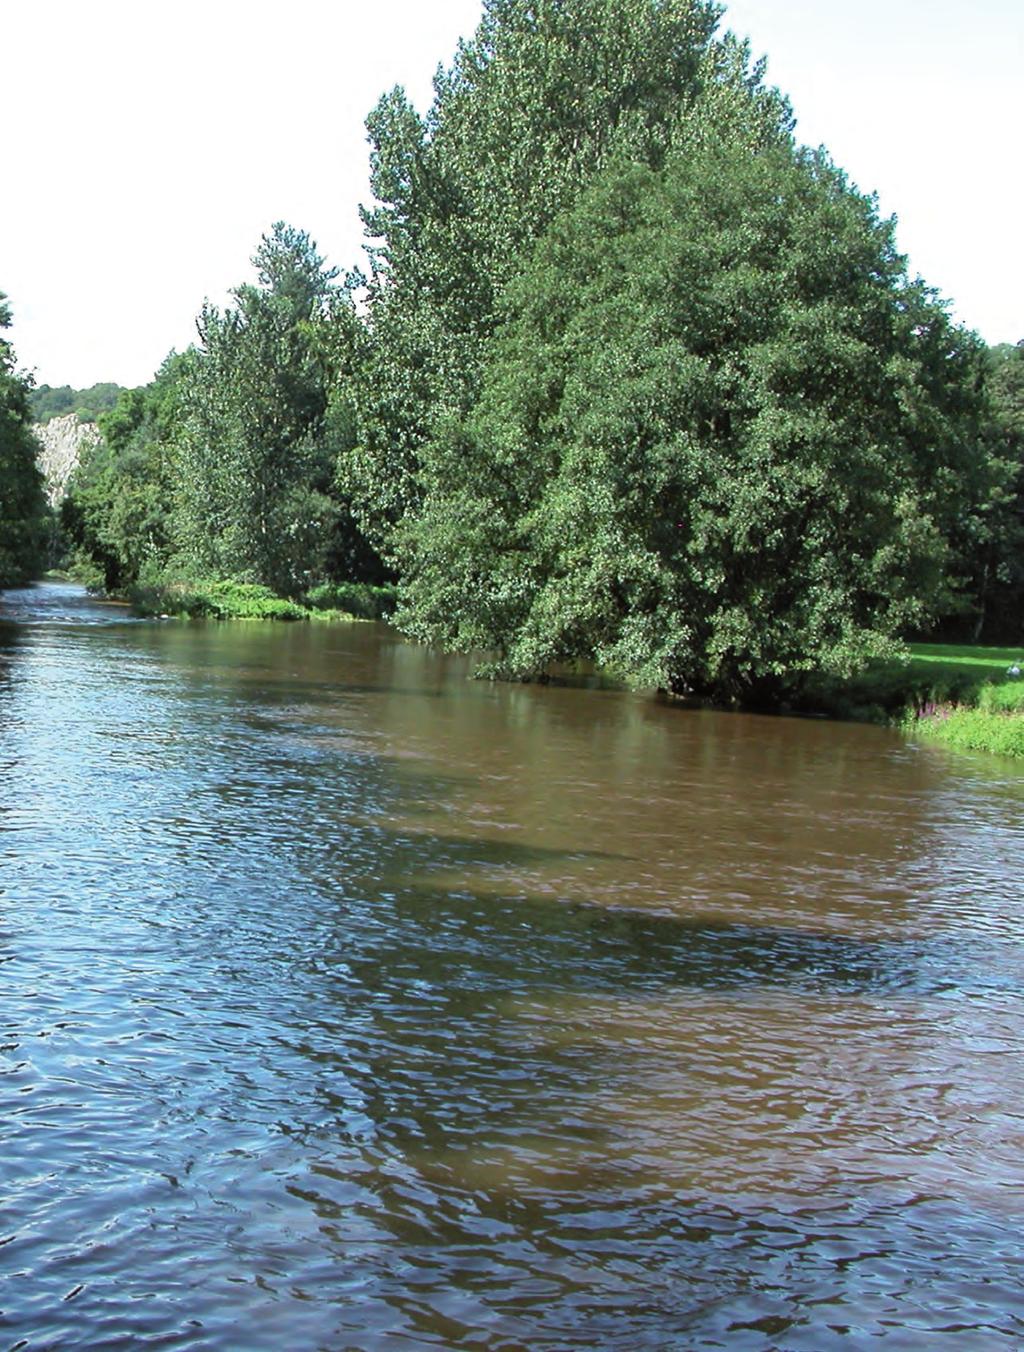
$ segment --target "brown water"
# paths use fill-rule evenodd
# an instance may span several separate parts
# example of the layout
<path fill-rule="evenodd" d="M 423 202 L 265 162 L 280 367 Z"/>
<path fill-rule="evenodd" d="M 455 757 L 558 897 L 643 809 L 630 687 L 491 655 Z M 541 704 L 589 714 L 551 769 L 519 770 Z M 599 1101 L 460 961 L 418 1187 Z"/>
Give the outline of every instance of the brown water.
<path fill-rule="evenodd" d="M 987 1348 L 1024 1346 L 1024 1059 L 1024 775 L 1009 762 L 911 745 L 879 728 L 686 711 L 626 693 L 471 683 L 464 664 L 415 648 L 382 628 L 139 623 L 60 586 L 0 597 L 0 1348 L 673 1349 Z"/>

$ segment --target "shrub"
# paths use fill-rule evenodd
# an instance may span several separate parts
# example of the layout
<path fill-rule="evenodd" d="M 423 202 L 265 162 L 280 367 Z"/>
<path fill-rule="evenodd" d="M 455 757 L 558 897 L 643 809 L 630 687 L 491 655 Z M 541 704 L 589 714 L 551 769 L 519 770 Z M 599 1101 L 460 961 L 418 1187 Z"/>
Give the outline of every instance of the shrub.
<path fill-rule="evenodd" d="M 979 750 L 1014 756 L 1024 756 L 1024 718 L 1011 713 L 991 711 L 979 708 L 949 708 L 936 710 L 933 715 L 915 719 L 911 730 L 914 735 L 941 742 L 963 750 Z"/>
<path fill-rule="evenodd" d="M 397 588 L 389 585 L 376 585 L 359 582 L 328 583 L 311 589 L 304 598 L 306 606 L 317 612 L 331 611 L 344 613 L 359 618 L 376 620 L 387 618 L 393 612 L 397 598 Z"/>
<path fill-rule="evenodd" d="M 226 580 L 173 584 L 134 589 L 131 594 L 132 603 L 140 613 L 182 615 L 192 618 L 301 620 L 308 617 L 304 606 L 279 597 L 264 585 Z"/>

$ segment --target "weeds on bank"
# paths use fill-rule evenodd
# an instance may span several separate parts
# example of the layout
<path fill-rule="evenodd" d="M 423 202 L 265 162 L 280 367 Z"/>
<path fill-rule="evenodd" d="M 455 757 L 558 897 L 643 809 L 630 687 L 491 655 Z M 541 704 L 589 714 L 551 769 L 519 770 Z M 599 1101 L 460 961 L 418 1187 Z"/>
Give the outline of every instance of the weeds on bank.
<path fill-rule="evenodd" d="M 305 605 L 315 613 L 340 613 L 358 618 L 373 620 L 387 619 L 393 613 L 397 600 L 397 588 L 392 585 L 374 585 L 366 583 L 347 582 L 321 585 L 308 591 L 304 598 Z"/>
<path fill-rule="evenodd" d="M 875 663 L 849 680 L 816 677 L 804 689 L 799 708 L 835 717 L 898 724 L 909 734 L 965 749 L 993 751 L 1016 756 L 1024 755 L 1024 677 L 1010 674 L 1015 665 L 1024 671 L 1024 654 L 1015 649 L 932 644 L 912 644 L 906 662 Z"/>
<path fill-rule="evenodd" d="M 340 584 L 315 588 L 300 602 L 282 598 L 266 586 L 230 580 L 203 580 L 192 582 L 177 582 L 132 588 L 128 597 L 137 613 L 146 616 L 170 616 L 224 620 L 328 621 L 381 618 L 391 611 L 395 589 L 356 583 Z"/>
<path fill-rule="evenodd" d="M 907 730 L 915 736 L 920 736 L 964 750 L 980 750 L 1015 756 L 1024 756 L 1024 719 L 1019 712 L 994 712 L 980 708 L 949 707 L 936 709 L 933 713 L 909 720 Z"/>
<path fill-rule="evenodd" d="M 969 699 L 958 702 L 933 702 L 908 714 L 903 726 L 912 734 L 965 750 L 981 750 L 1016 756 L 1024 756 L 1024 679 L 1008 677 L 1005 665 L 996 676 L 990 674 L 972 691 Z M 982 659 L 974 659 L 982 670 L 988 664 Z M 1023 665 L 1011 659 L 1008 666 Z"/>
<path fill-rule="evenodd" d="M 128 594 L 134 608 L 141 615 L 183 616 L 190 618 L 303 620 L 307 613 L 303 606 L 276 596 L 269 588 L 256 584 L 227 581 L 200 581 L 192 583 L 173 583 L 165 585 L 135 588 Z"/>

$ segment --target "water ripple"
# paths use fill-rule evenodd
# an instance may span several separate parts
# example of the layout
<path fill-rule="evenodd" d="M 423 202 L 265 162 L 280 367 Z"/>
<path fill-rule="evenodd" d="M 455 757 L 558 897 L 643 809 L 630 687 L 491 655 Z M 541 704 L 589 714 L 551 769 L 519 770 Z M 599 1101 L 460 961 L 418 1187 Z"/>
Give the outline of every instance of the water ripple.
<path fill-rule="evenodd" d="M 895 1349 L 1018 1347 L 1024 1339 L 1020 1230 L 1024 1196 L 1021 877 L 1024 781 L 1014 769 L 912 748 L 880 729 L 686 713 L 626 694 L 472 685 L 463 668 L 373 628 L 135 624 L 68 587 L 4 595 L 0 642 L 0 1326 L 10 1348 L 364 1348 L 829 1350 L 890 1340 Z"/>

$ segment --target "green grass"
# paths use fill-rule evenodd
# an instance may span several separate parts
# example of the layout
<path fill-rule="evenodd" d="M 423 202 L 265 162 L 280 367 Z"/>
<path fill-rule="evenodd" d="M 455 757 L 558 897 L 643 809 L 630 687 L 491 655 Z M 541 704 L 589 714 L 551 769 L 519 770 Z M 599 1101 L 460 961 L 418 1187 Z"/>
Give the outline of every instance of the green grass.
<path fill-rule="evenodd" d="M 961 708 L 936 711 L 930 715 L 914 719 L 907 729 L 912 735 L 943 743 L 964 750 L 978 750 L 1013 756 L 1024 756 L 1024 717 L 1021 713 L 993 712 L 979 708 Z"/>
<path fill-rule="evenodd" d="M 917 666 L 938 665 L 951 668 L 983 669 L 1000 679 L 1004 678 L 1008 668 L 1015 663 L 1024 666 L 1024 651 L 1018 648 L 989 647 L 968 645 L 918 644 L 910 644 L 913 664 Z"/>
<path fill-rule="evenodd" d="M 275 595 L 269 588 L 257 584 L 212 580 L 189 583 L 177 583 L 133 589 L 129 597 L 137 612 L 144 615 L 172 615 L 192 618 L 301 620 L 308 617 L 304 607 Z"/>
<path fill-rule="evenodd" d="M 195 581 L 170 581 L 131 588 L 128 597 L 137 613 L 146 616 L 170 616 L 224 620 L 272 620 L 328 622 L 384 618 L 394 607 L 396 588 L 358 583 L 331 584 L 312 589 L 301 602 L 282 598 L 266 586 L 229 580 L 199 580 Z"/>
<path fill-rule="evenodd" d="M 965 749 L 990 751 L 1012 756 L 1024 756 L 1024 677 L 1013 678 L 1007 670 L 1015 664 L 1024 669 L 1024 649 L 960 645 L 912 644 L 908 661 L 876 663 L 848 681 L 821 677 L 809 684 L 800 705 L 841 717 L 898 723 L 911 735 Z"/>
<path fill-rule="evenodd" d="M 389 618 L 397 603 L 397 588 L 392 585 L 375 585 L 357 582 L 322 584 L 306 593 L 304 600 L 307 607 L 317 613 L 330 613 L 339 612 L 360 618 L 374 620 Z"/>

